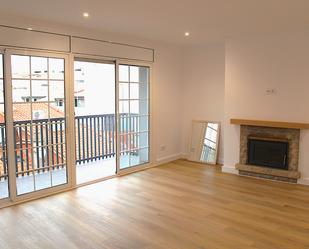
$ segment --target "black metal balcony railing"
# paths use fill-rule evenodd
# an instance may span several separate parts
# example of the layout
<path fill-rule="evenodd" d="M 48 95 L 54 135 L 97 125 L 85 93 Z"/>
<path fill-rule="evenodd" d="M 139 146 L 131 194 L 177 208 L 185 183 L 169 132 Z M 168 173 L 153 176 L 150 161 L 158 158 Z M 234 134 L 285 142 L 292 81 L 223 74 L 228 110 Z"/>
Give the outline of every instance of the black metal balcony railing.
<path fill-rule="evenodd" d="M 75 118 L 76 138 L 76 162 L 80 164 L 84 162 L 87 162 L 95 160 L 102 159 L 114 156 L 116 152 L 115 141 L 116 141 L 115 132 L 115 115 L 111 114 L 105 115 L 78 116 Z"/>
<path fill-rule="evenodd" d="M 54 118 L 50 119 L 42 119 L 30 121 L 20 121 L 14 122 L 14 133 L 16 176 L 23 176 L 32 174 L 34 169 L 38 173 L 65 167 L 66 163 L 65 128 L 65 122 L 64 118 Z M 76 163 L 80 164 L 91 161 L 109 158 L 115 156 L 116 150 L 115 114 L 105 114 L 103 115 L 97 115 L 79 116 L 75 117 L 76 143 Z M 139 129 L 139 117 L 126 114 L 121 114 L 119 127 L 120 135 L 120 148 L 121 154 L 129 153 L 129 143 L 131 143 L 131 148 L 138 148 L 139 143 L 139 139 L 136 133 Z M 7 166 L 6 139 L 5 124 L 0 122 L 0 179 L 6 179 L 8 175 Z M 130 135 L 126 134 L 130 131 Z"/>

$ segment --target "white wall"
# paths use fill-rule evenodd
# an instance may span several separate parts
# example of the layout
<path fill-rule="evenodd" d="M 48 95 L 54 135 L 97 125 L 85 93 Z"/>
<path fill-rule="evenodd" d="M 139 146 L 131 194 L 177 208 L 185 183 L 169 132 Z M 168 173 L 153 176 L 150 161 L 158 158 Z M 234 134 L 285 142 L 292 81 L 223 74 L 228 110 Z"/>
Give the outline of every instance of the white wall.
<path fill-rule="evenodd" d="M 190 135 L 191 137 L 192 120 L 195 119 L 211 121 L 218 121 L 223 123 L 224 117 L 224 95 L 225 51 L 224 43 L 220 44 L 211 44 L 203 46 L 188 47 L 184 50 L 183 59 L 183 80 L 181 101 L 182 103 L 182 148 L 183 154 L 187 155 L 189 151 Z M 221 134 L 219 154 L 218 158 L 220 163 L 223 163 L 223 129 L 221 129 Z"/>
<path fill-rule="evenodd" d="M 285 34 L 261 37 L 244 38 L 236 40 L 230 40 L 226 42 L 225 108 L 225 116 L 224 159 L 226 167 L 234 167 L 235 163 L 239 162 L 239 126 L 229 124 L 229 118 L 241 118 L 298 122 L 309 122 L 309 34 L 303 33 L 296 34 Z M 309 133 L 303 130 L 301 133 L 299 169 L 304 179 L 309 177 L 309 155 L 307 152 L 309 148 Z M 267 95 L 266 91 L 268 88 L 275 89 L 275 94 Z"/>
<path fill-rule="evenodd" d="M 155 83 L 153 92 L 153 96 L 155 112 L 155 121 L 154 128 L 156 144 L 156 150 L 157 160 L 162 161 L 166 160 L 170 158 L 175 158 L 181 156 L 181 81 L 182 83 L 181 64 L 182 60 L 181 53 L 181 49 L 166 45 L 157 48 L 156 51 L 154 67 L 154 81 Z"/>

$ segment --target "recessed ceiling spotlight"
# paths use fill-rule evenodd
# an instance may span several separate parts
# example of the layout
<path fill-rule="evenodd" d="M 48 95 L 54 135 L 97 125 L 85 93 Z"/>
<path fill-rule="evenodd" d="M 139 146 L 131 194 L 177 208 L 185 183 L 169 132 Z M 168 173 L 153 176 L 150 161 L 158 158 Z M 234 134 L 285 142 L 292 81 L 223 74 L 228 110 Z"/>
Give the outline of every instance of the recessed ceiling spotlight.
<path fill-rule="evenodd" d="M 191 35 L 190 34 L 189 32 L 185 32 L 185 36 L 187 37 Z"/>
<path fill-rule="evenodd" d="M 89 17 L 89 13 L 85 12 L 84 11 L 83 15 L 85 18 Z"/>

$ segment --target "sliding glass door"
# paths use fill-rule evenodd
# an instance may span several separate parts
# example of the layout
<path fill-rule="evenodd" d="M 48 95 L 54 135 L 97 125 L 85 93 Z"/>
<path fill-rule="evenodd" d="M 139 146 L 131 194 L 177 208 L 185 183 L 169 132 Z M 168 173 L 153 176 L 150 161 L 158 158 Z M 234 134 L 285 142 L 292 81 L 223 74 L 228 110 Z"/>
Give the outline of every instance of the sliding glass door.
<path fill-rule="evenodd" d="M 0 54 L 0 208 L 3 203 L 15 202 L 29 198 L 38 197 L 81 184 L 87 183 L 113 175 L 140 165 L 146 166 L 150 161 L 150 67 L 146 65 L 127 64 L 117 61 L 103 61 L 84 59 L 78 59 L 72 60 L 72 73 L 69 69 L 69 55 L 9 49 Z"/>
<path fill-rule="evenodd" d="M 149 163 L 149 150 L 150 146 L 149 141 L 150 134 L 149 123 L 149 89 L 150 69 L 146 66 L 141 66 L 121 64 L 119 67 L 119 84 L 118 88 L 119 104 L 119 123 L 118 127 L 119 139 L 119 152 L 120 156 L 119 161 L 120 170 L 143 164 Z"/>
<path fill-rule="evenodd" d="M 66 64 L 66 57 L 52 54 L 32 53 L 20 53 L 17 51 L 11 51 L 7 57 L 10 61 L 10 72 L 6 84 L 8 88 L 7 92 L 10 97 L 5 101 L 9 111 L 6 115 L 12 121 L 7 124 L 12 125 L 11 132 L 8 136 L 12 141 L 14 153 L 12 159 L 10 170 L 15 172 L 14 180 L 15 184 L 14 189 L 11 189 L 14 195 L 18 196 L 66 184 L 68 183 L 66 133 L 67 126 L 66 117 L 66 95 L 65 86 Z"/>
<path fill-rule="evenodd" d="M 116 70 L 114 62 L 95 61 L 79 59 L 76 59 L 74 63 L 74 96 L 75 114 L 76 168 L 76 183 L 81 184 L 116 174 L 116 142 L 115 97 L 115 72 Z"/>

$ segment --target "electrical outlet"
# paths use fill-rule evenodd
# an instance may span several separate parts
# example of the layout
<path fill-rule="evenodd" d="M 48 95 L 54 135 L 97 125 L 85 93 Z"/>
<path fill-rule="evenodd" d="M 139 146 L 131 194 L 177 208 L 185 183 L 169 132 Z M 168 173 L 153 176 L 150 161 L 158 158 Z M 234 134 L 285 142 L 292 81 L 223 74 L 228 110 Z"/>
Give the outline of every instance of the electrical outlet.
<path fill-rule="evenodd" d="M 272 95 L 276 94 L 276 89 L 274 88 L 270 88 L 266 89 L 266 94 L 268 95 Z"/>

